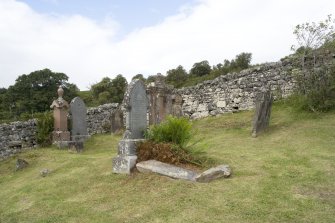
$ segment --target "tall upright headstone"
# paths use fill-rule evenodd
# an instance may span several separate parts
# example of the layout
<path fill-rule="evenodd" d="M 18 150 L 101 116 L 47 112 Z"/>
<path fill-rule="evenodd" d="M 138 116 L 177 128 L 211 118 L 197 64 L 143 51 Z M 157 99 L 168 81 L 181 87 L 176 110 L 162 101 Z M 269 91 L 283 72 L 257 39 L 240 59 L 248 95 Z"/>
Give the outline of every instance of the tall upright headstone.
<path fill-rule="evenodd" d="M 112 133 L 116 133 L 123 129 L 124 124 L 123 119 L 124 121 L 123 117 L 123 113 L 121 109 L 116 109 L 112 114 L 110 118 L 111 122 L 111 129 Z"/>
<path fill-rule="evenodd" d="M 58 95 L 57 99 L 53 101 L 52 105 L 49 107 L 53 109 L 54 123 L 54 130 L 52 134 L 53 142 L 58 142 L 69 141 L 70 139 L 70 133 L 68 130 L 67 123 L 68 109 L 69 107 L 68 102 L 63 99 L 64 90 L 63 90 L 61 86 L 60 85 L 57 91 Z"/>
<path fill-rule="evenodd" d="M 87 109 L 85 104 L 83 100 L 79 97 L 75 97 L 71 102 L 70 104 L 71 122 L 72 120 L 71 139 L 73 141 L 83 141 L 89 137 L 87 129 L 87 120 L 86 122 Z"/>
<path fill-rule="evenodd" d="M 173 88 L 170 86 L 165 84 L 164 78 L 161 74 L 157 74 L 155 78 L 155 81 L 148 86 L 147 91 L 149 102 L 150 107 L 149 108 L 149 124 L 158 124 L 165 119 L 166 116 L 171 114 L 172 110 L 172 92 Z"/>
<path fill-rule="evenodd" d="M 135 79 L 130 83 L 126 92 L 124 98 L 123 104 L 126 111 L 126 130 L 122 140 L 120 140 L 118 147 L 118 156 L 113 159 L 113 173 L 124 173 L 129 174 L 132 168 L 135 166 L 137 158 L 136 153 L 136 144 L 144 140 L 144 133 L 147 128 L 147 116 L 148 102 L 145 85 L 141 80 Z"/>
<path fill-rule="evenodd" d="M 268 128 L 270 119 L 272 103 L 273 101 L 273 97 L 270 90 L 263 88 L 260 93 L 256 96 L 256 103 L 255 101 L 256 106 L 254 118 L 253 123 L 252 133 L 252 137 L 256 137 L 263 131 L 267 128 Z"/>

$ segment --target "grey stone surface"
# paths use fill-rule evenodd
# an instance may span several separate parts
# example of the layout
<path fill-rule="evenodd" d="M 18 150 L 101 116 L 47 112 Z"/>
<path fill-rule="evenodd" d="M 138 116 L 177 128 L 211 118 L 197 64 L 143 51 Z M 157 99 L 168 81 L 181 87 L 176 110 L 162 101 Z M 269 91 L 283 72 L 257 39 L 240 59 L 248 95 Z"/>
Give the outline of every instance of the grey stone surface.
<path fill-rule="evenodd" d="M 135 167 L 137 156 L 135 155 L 128 156 L 118 155 L 117 157 L 113 158 L 112 163 L 112 170 L 114 173 L 125 174 L 130 174 L 132 169 Z"/>
<path fill-rule="evenodd" d="M 149 161 L 144 161 L 136 164 L 136 167 L 140 172 L 145 173 L 152 172 L 156 173 L 173 178 L 177 179 L 181 179 L 185 180 L 194 181 L 197 174 L 196 172 L 188 170 L 172 165 L 164 163 L 154 160 L 147 160 Z"/>
<path fill-rule="evenodd" d="M 47 177 L 45 176 L 49 175 L 50 172 L 52 172 L 48 169 L 43 169 L 40 171 L 40 175 L 43 177 Z"/>
<path fill-rule="evenodd" d="M 70 104 L 71 122 L 72 120 L 71 139 L 74 141 L 78 141 L 81 137 L 84 141 L 88 136 L 87 125 L 86 117 L 87 113 L 87 109 L 85 104 L 83 100 L 79 97 L 75 97 L 71 102 Z"/>
<path fill-rule="evenodd" d="M 207 170 L 200 174 L 195 177 L 195 181 L 198 182 L 210 182 L 216 179 L 224 177 L 229 177 L 231 174 L 231 170 L 229 166 L 227 165 L 221 165 Z"/>
<path fill-rule="evenodd" d="M 16 171 L 26 168 L 29 164 L 26 160 L 22 159 L 17 159 L 16 163 L 16 167 L 15 169 Z"/>
<path fill-rule="evenodd" d="M 269 90 L 263 89 L 262 92 L 258 93 L 256 100 L 256 106 L 252 130 L 252 137 L 256 137 L 262 132 L 268 128 L 270 119 L 272 105 L 273 99 L 271 92 Z"/>
<path fill-rule="evenodd" d="M 72 141 L 68 143 L 68 147 L 69 151 L 73 151 L 79 153 L 81 153 L 83 151 L 84 147 L 84 142 L 79 140 L 75 141 Z"/>
<path fill-rule="evenodd" d="M 121 109 L 117 109 L 112 113 L 111 118 L 111 131 L 112 133 L 116 133 L 122 130 L 123 128 L 124 130 L 124 126 L 123 113 Z"/>
<path fill-rule="evenodd" d="M 147 119 L 148 99 L 147 99 L 145 86 L 143 82 L 139 80 L 133 80 L 129 85 L 125 94 L 123 104 L 126 111 L 126 130 L 122 140 L 119 142 L 118 151 L 118 156 L 113 159 L 113 173 L 129 173 L 134 166 L 137 158 L 136 153 L 136 145 L 138 141 L 144 138 L 144 132 L 147 127 Z"/>
<path fill-rule="evenodd" d="M 129 121 L 129 129 L 131 133 L 130 136 L 131 139 L 139 139 L 144 138 L 144 131 L 146 130 L 147 126 L 147 118 L 148 100 L 146 94 L 146 90 L 144 84 L 140 81 L 139 80 L 135 82 L 134 83 L 129 93 L 130 97 L 128 107 L 129 108 L 129 112 L 127 113 Z"/>

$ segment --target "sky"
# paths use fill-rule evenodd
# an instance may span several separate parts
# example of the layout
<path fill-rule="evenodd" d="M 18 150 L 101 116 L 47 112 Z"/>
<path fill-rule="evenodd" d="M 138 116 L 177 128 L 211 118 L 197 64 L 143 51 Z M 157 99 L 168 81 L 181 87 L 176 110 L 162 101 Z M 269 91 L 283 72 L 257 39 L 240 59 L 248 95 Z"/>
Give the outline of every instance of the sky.
<path fill-rule="evenodd" d="M 75 84 L 82 90 L 88 90 L 92 84 L 99 82 L 103 77 L 113 78 L 120 73 L 129 81 L 137 74 L 143 74 L 145 77 L 159 73 L 165 74 L 169 70 L 181 65 L 188 71 L 194 63 L 206 60 L 212 65 L 223 63 L 224 59 L 232 59 L 241 52 L 252 52 L 252 63 L 274 62 L 291 53 L 291 45 L 296 43 L 293 31 L 297 24 L 323 20 L 330 14 L 334 14 L 335 0 L 253 0 L 93 0 L 0 0 L 0 87 L 7 87 L 14 84 L 19 75 L 28 74 L 34 71 L 48 68 L 55 72 L 65 73 L 69 78 L 69 82 Z"/>

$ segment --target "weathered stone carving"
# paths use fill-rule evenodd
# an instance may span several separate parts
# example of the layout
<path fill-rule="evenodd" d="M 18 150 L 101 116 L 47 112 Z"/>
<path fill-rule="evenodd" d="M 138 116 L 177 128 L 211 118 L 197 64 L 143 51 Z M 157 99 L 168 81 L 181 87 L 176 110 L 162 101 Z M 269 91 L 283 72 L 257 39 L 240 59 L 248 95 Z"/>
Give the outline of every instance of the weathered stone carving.
<path fill-rule="evenodd" d="M 257 135 L 263 131 L 267 128 L 268 128 L 270 119 L 272 103 L 273 101 L 273 97 L 270 91 L 271 90 L 266 90 L 265 88 L 257 95 L 255 104 L 256 104 L 255 114 L 253 122 L 252 135 L 253 137 L 257 137 Z"/>
<path fill-rule="evenodd" d="M 52 105 L 49 107 L 53 109 L 54 123 L 54 130 L 52 135 L 53 141 L 53 142 L 64 141 L 69 141 L 70 139 L 70 132 L 68 131 L 67 124 L 68 109 L 69 107 L 68 103 L 62 98 L 64 91 L 60 85 L 59 88 L 57 92 L 58 93 L 58 97 L 57 99 L 53 101 Z"/>
<path fill-rule="evenodd" d="M 126 113 L 126 130 L 124 134 L 123 139 L 119 142 L 118 149 L 118 156 L 113 159 L 113 173 L 124 173 L 129 174 L 132 168 L 135 166 L 137 158 L 136 153 L 136 144 L 144 140 L 144 133 L 147 127 L 147 117 L 148 101 L 146 93 L 145 84 L 141 81 L 136 79 L 132 81 L 129 85 L 127 90 L 125 94 L 123 103 Z"/>

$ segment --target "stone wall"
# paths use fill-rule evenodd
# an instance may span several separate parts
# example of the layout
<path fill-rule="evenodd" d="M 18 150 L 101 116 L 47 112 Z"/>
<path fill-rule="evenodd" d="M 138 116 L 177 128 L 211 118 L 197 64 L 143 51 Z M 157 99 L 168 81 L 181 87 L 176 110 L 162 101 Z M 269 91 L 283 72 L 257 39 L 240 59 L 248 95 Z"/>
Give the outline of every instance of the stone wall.
<path fill-rule="evenodd" d="M 98 106 L 99 107 L 89 108 L 87 111 L 87 124 L 88 134 L 91 135 L 105 133 L 111 132 L 112 130 L 112 114 L 119 108 L 119 104 L 117 103 L 114 103 L 110 104 L 106 104 Z"/>
<path fill-rule="evenodd" d="M 37 121 L 34 119 L 23 122 L 14 122 L 7 124 L 0 124 L 0 161 L 6 158 L 14 155 L 19 152 L 23 149 L 33 148 L 37 146 L 36 139 L 35 135 L 37 130 Z M 111 132 L 111 117 L 114 111 L 118 108 L 118 103 L 112 104 L 107 104 L 92 108 L 87 109 L 87 126 L 89 135 Z"/>
<path fill-rule="evenodd" d="M 182 110 L 184 115 L 193 119 L 216 115 L 229 112 L 234 112 L 242 110 L 248 110 L 254 108 L 255 104 L 255 96 L 260 90 L 262 86 L 266 86 L 271 89 L 275 98 L 282 97 L 286 97 L 292 93 L 294 82 L 291 73 L 293 66 L 289 61 L 282 61 L 284 62 L 269 63 L 256 67 L 244 70 L 238 73 L 234 73 L 220 76 L 213 80 L 206 81 L 195 86 L 175 90 L 175 92 L 181 95 L 183 99 L 183 103 Z"/>
<path fill-rule="evenodd" d="M 26 148 L 31 148 L 37 145 L 35 136 L 36 130 L 36 120 L 32 119 L 24 122 L 14 122 L 7 124 L 0 124 L 0 160 L 4 159 L 17 153 Z"/>

